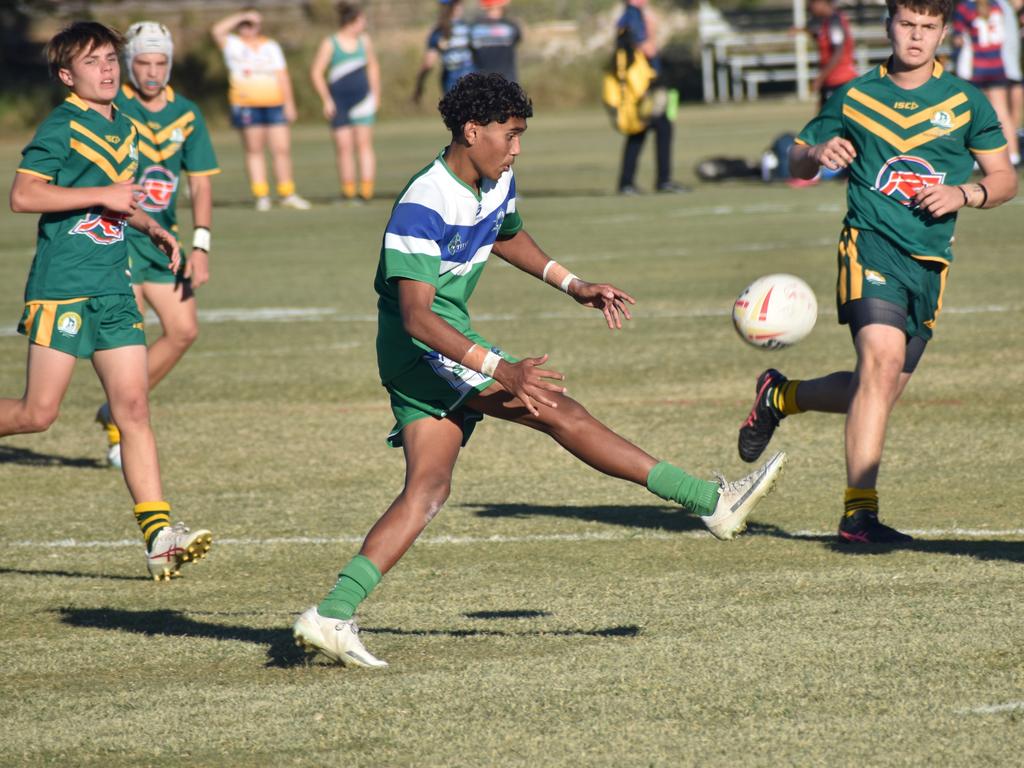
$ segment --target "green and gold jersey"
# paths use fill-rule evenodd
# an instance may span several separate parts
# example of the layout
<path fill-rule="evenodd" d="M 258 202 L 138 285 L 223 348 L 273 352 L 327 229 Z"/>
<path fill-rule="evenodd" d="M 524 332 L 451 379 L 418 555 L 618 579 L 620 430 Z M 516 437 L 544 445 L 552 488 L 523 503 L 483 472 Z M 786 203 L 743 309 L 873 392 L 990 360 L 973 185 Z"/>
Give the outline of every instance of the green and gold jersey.
<path fill-rule="evenodd" d="M 929 81 L 914 90 L 903 90 L 888 77 L 885 64 L 876 68 L 839 89 L 801 133 L 796 141 L 810 145 L 819 144 L 840 135 L 853 143 L 857 156 L 849 169 L 847 226 L 876 232 L 918 257 L 949 263 L 952 259 L 951 243 L 957 214 L 934 218 L 911 205 L 913 196 L 922 188 L 938 184 L 956 185 L 968 182 L 976 154 L 1000 151 L 1006 144 L 999 122 L 986 97 L 974 86 L 946 72 L 936 63 Z"/>
<path fill-rule="evenodd" d="M 165 90 L 167 103 L 161 110 L 154 112 L 146 109 L 130 85 L 123 85 L 115 103 L 134 125 L 138 133 L 139 167 L 137 182 L 145 188 L 146 195 L 139 205 L 162 227 L 177 235 L 176 203 L 181 175 L 212 175 L 220 172 L 209 134 L 203 116 L 195 103 L 174 92 L 169 85 Z M 129 233 L 134 245 L 156 249 L 147 236 L 132 229 Z"/>
<path fill-rule="evenodd" d="M 25 300 L 85 298 L 102 295 L 132 293 L 128 273 L 128 252 L 124 240 L 125 216 L 96 207 L 43 214 L 39 219 L 36 251 L 25 290 Z M 134 179 L 137 168 L 136 130 L 130 121 L 114 107 L 110 121 L 73 94 L 46 118 L 24 150 L 18 172 L 42 178 L 56 186 L 67 188 L 98 187 Z"/>

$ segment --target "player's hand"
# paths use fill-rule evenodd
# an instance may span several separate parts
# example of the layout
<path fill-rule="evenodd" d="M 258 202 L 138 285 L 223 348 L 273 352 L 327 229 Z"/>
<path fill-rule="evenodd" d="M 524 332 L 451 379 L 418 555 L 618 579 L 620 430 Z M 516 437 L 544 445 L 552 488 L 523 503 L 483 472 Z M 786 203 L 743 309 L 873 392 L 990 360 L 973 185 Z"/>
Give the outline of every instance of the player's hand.
<path fill-rule="evenodd" d="M 955 212 L 967 205 L 964 194 L 959 187 L 939 184 L 925 187 L 912 197 L 911 207 L 924 211 L 934 218 L 939 218 Z"/>
<path fill-rule="evenodd" d="M 851 141 L 841 137 L 833 137 L 826 142 L 815 145 L 810 149 L 809 156 L 820 165 L 832 170 L 836 170 L 848 167 L 858 155 Z"/>
<path fill-rule="evenodd" d="M 336 106 L 332 98 L 323 102 L 323 114 L 326 119 L 331 120 L 336 116 Z"/>
<path fill-rule="evenodd" d="M 283 105 L 283 113 L 286 120 L 290 125 L 297 120 L 297 110 L 294 103 L 287 103 Z"/>
<path fill-rule="evenodd" d="M 180 247 L 177 239 L 166 230 L 154 224 L 150 229 L 148 234 L 154 245 L 155 245 L 168 256 L 169 260 L 168 267 L 175 275 L 181 267 L 181 260 Z"/>
<path fill-rule="evenodd" d="M 190 280 L 193 289 L 197 289 L 209 280 L 209 257 L 207 252 L 201 249 L 193 249 L 190 254 L 186 262 L 183 277 Z"/>
<path fill-rule="evenodd" d="M 144 187 L 131 181 L 123 181 L 104 187 L 102 205 L 111 211 L 130 217 L 137 210 L 139 202 L 144 198 L 146 193 Z"/>
<path fill-rule="evenodd" d="M 610 284 L 594 284 L 576 278 L 569 287 L 571 296 L 580 304 L 601 310 L 610 329 L 621 329 L 623 318 L 629 321 L 632 317 L 627 305 L 637 303 L 632 296 Z"/>
<path fill-rule="evenodd" d="M 559 372 L 542 368 L 549 356 L 545 354 L 540 357 L 524 359 L 514 364 L 502 359 L 492 377 L 510 393 L 519 399 L 533 416 L 539 416 L 538 403 L 557 409 L 557 403 L 549 393 L 564 393 L 567 388 L 551 382 L 556 381 L 564 381 L 564 375 Z"/>

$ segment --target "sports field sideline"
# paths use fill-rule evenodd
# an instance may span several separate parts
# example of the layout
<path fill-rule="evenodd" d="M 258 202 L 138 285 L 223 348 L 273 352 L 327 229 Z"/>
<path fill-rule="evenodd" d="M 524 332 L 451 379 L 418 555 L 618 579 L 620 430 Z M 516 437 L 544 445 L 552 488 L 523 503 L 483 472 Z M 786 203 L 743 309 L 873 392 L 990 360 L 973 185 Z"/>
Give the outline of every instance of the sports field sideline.
<path fill-rule="evenodd" d="M 215 531 L 211 556 L 168 585 L 149 581 L 124 485 L 103 463 L 104 438 L 92 419 L 102 397 L 93 372 L 81 363 L 59 420 L 48 433 L 0 440 L 0 765 L 560 765 L 1016 765 L 1024 747 L 1024 627 L 1019 604 L 1024 567 L 1023 474 L 1024 368 L 1020 198 L 1001 209 L 960 215 L 956 258 L 936 336 L 894 416 L 880 483 L 883 518 L 920 537 L 911 549 L 859 554 L 832 544 L 844 486 L 841 419 L 812 415 L 784 422 L 773 444 L 791 455 L 777 490 L 756 512 L 748 535 L 728 544 L 710 538 L 699 521 L 620 482 L 597 477 L 540 435 L 486 420 L 460 458 L 451 501 L 362 609 L 359 618 L 369 646 L 392 665 L 378 673 L 307 664 L 290 638 L 294 616 L 317 600 L 402 483 L 402 456 L 383 445 L 393 417 L 375 375 L 373 270 L 391 199 L 446 141 L 439 118 L 427 116 L 378 127 L 379 198 L 366 206 L 338 205 L 328 131 L 312 124 L 294 130 L 298 190 L 317 204 L 312 211 L 251 211 L 236 135 L 214 135 L 224 173 L 217 177 L 211 283 L 200 291 L 202 333 L 196 345 L 154 394 L 152 406 L 168 494 L 176 516 Z M 798 190 L 755 183 L 697 184 L 690 169 L 705 155 L 757 157 L 777 133 L 801 126 L 811 107 L 783 102 L 683 109 L 677 137 L 677 176 L 696 188 L 689 196 L 612 196 L 620 142 L 601 113 L 539 113 L 531 122 L 516 169 L 525 226 L 553 256 L 583 277 L 613 281 L 639 298 L 635 320 L 620 333 L 610 334 L 597 314 L 493 259 L 473 299 L 480 331 L 517 355 L 549 354 L 574 395 L 600 418 L 653 453 L 705 475 L 744 473 L 734 445 L 760 370 L 770 365 L 799 378 L 849 366 L 853 350 L 833 310 L 835 244 L 845 203 L 840 184 Z M 810 338 L 790 350 L 763 354 L 740 343 L 727 316 L 734 296 L 754 277 L 779 270 L 801 275 L 817 292 L 822 315 Z M 36 217 L 3 212 L 0 228 L 0 396 L 18 396 L 23 388 L 25 341 L 14 333 L 34 241 Z M 0 176 L 10 183 L 24 136 L 0 139 Z M 638 182 L 650 186 L 650 146 Z"/>

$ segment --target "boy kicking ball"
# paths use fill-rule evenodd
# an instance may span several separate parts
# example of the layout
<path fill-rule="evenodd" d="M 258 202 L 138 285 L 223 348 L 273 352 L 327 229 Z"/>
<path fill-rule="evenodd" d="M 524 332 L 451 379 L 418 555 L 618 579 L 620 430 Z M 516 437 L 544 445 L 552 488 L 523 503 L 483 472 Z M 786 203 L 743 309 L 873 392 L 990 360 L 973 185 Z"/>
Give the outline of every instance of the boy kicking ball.
<path fill-rule="evenodd" d="M 126 224 L 146 234 L 168 257 L 169 269 L 177 271 L 181 257 L 176 239 L 138 208 L 144 188 L 132 182 L 138 165 L 135 127 L 112 105 L 120 85 L 119 55 L 124 41 L 115 30 L 94 22 L 75 22 L 56 35 L 46 48 L 51 71 L 72 93 L 45 119 L 24 152 L 10 195 L 12 212 L 40 214 L 37 249 L 25 290 L 25 308 L 18 330 L 29 339 L 26 388 L 22 399 L 0 399 L 0 436 L 46 431 L 55 420 L 78 358 L 91 358 L 121 432 L 123 473 L 146 544 L 148 570 L 156 581 L 178 576 L 181 564 L 204 557 L 213 538 L 208 530 L 191 531 L 180 523 L 170 524 L 170 506 L 163 496 L 156 444 L 149 419 L 146 345 L 142 319 L 132 291 L 124 232 Z"/>
<path fill-rule="evenodd" d="M 407 477 L 402 492 L 367 534 L 360 552 L 343 568 L 330 594 L 299 617 L 293 631 L 298 644 L 347 666 L 383 667 L 387 664 L 364 649 L 353 617 L 358 606 L 404 554 L 447 500 L 457 455 L 484 414 L 545 432 L 583 462 L 603 473 L 636 483 L 700 516 L 713 536 L 728 540 L 745 529 L 747 516 L 774 485 L 786 458 L 778 452 L 757 471 L 735 482 L 702 480 L 665 461 L 659 461 L 605 426 L 565 394 L 562 374 L 546 368 L 547 355 L 519 360 L 489 343 L 473 330 L 466 306 L 491 252 L 523 271 L 564 291 L 580 304 L 601 311 L 610 330 L 621 328 L 635 299 L 613 285 L 586 282 L 549 258 L 526 232 L 516 206 L 513 165 L 533 107 L 521 88 L 498 75 L 467 74 L 438 105 L 451 137 L 450 145 L 409 182 L 394 208 L 386 228 L 375 285 L 379 297 L 378 364 L 397 422 L 387 442 L 404 450 Z"/>

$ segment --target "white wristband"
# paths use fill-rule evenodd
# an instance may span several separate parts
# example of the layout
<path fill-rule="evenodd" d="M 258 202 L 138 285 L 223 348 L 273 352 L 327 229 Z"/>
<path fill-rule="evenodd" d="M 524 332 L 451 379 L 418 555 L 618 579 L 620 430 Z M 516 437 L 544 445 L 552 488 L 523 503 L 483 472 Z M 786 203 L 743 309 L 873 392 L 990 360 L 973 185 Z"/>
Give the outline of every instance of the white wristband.
<path fill-rule="evenodd" d="M 542 281 L 547 281 L 547 275 L 552 266 L 556 265 L 558 263 L 552 259 L 546 264 L 542 273 Z"/>
<path fill-rule="evenodd" d="M 209 229 L 205 227 L 196 227 L 194 230 L 192 247 L 195 249 L 199 249 L 209 253 L 211 244 L 211 234 Z"/>
<path fill-rule="evenodd" d="M 492 351 L 488 351 L 486 356 L 480 369 L 480 373 L 492 378 L 499 363 L 502 359 L 500 355 Z"/>
<path fill-rule="evenodd" d="M 568 273 L 563 279 L 559 287 L 564 292 L 568 293 L 569 286 L 574 279 L 578 280 L 579 279 L 576 275 L 572 273 Z"/>

